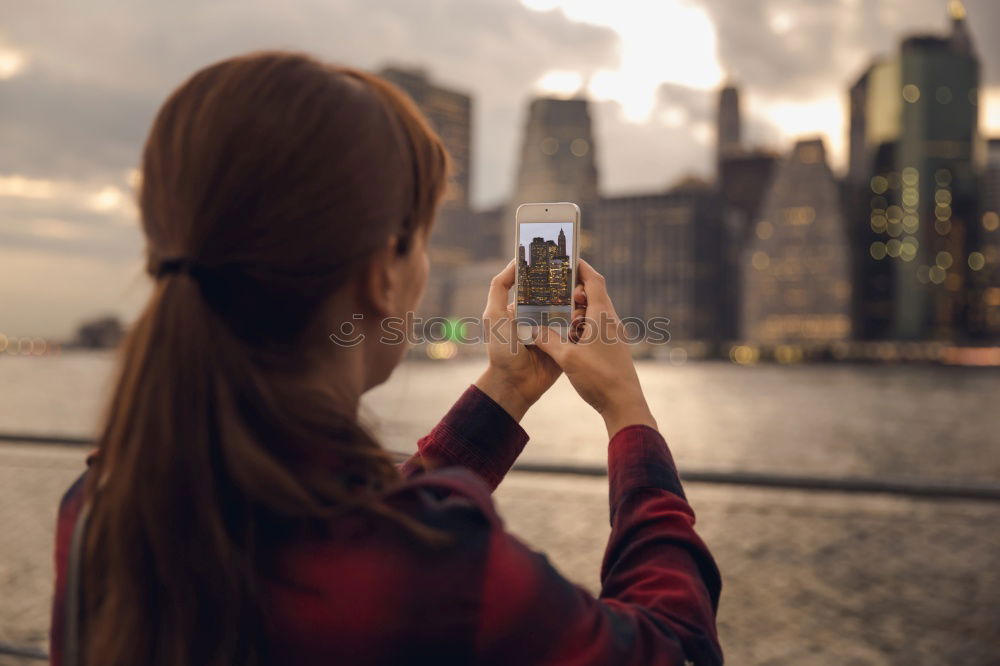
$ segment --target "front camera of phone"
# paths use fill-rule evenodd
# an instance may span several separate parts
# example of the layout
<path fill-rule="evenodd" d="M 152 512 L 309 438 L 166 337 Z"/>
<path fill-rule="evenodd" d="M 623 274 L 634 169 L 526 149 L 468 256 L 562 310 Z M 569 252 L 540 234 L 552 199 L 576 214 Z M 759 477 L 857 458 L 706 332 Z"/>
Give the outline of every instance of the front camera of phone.
<path fill-rule="evenodd" d="M 549 209 L 547 208 L 546 207 L 545 212 L 548 212 Z"/>

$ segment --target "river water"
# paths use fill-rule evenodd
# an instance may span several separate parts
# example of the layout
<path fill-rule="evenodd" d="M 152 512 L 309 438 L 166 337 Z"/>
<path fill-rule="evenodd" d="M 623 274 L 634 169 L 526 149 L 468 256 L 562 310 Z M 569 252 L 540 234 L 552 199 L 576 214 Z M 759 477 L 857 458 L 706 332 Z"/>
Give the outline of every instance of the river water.
<path fill-rule="evenodd" d="M 976 481 L 1000 481 L 1000 370 L 933 366 L 817 365 L 743 367 L 723 362 L 690 363 L 678 366 L 651 361 L 638 363 L 639 373 L 654 414 L 681 468 L 844 475 L 913 476 Z M 92 435 L 102 414 L 114 367 L 113 355 L 105 353 L 68 353 L 58 357 L 0 357 L 0 431 Z M 483 369 L 482 359 L 444 362 L 410 361 L 400 366 L 388 382 L 367 394 L 361 417 L 388 448 L 409 452 Z M 563 377 L 522 422 L 531 437 L 524 459 L 600 463 L 605 459 L 606 437 L 600 420 Z"/>

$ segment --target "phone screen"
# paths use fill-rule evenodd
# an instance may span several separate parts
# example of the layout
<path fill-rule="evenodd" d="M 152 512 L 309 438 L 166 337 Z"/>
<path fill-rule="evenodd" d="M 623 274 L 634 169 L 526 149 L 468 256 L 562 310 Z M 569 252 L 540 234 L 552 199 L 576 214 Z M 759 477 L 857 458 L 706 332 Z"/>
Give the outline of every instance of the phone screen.
<path fill-rule="evenodd" d="M 547 222 L 522 222 L 518 224 L 517 271 L 517 318 L 519 324 L 545 326 L 554 324 L 569 326 L 572 318 L 572 294 L 574 243 L 574 226 L 572 222 Z"/>

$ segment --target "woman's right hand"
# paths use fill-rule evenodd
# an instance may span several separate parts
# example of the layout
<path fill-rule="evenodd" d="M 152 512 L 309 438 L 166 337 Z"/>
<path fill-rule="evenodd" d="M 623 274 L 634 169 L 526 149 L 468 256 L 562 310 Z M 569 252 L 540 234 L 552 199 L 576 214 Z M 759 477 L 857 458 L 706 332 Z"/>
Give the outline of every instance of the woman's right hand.
<path fill-rule="evenodd" d="M 581 397 L 599 412 L 605 420 L 609 438 L 626 426 L 639 424 L 657 428 L 644 397 L 633 362 L 628 342 L 624 338 L 621 324 L 608 294 L 603 277 L 588 263 L 581 259 L 577 267 L 581 283 L 574 291 L 575 311 L 573 334 L 570 340 L 564 339 L 557 329 L 541 328 L 534 344 L 557 362 Z"/>

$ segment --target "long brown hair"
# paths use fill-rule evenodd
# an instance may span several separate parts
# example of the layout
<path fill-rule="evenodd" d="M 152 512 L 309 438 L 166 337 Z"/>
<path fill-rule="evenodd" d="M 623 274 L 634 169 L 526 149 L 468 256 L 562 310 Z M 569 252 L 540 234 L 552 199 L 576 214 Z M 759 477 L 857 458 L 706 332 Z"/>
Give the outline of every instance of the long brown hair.
<path fill-rule="evenodd" d="M 368 511 L 403 520 L 377 502 L 377 494 L 352 491 L 357 483 L 380 487 L 398 480 L 394 465 L 375 441 L 348 415 L 338 414 L 329 393 L 301 379 L 329 343 L 323 313 L 333 294 L 351 280 L 368 255 L 397 234 L 403 253 L 414 233 L 430 225 L 448 179 L 449 160 L 441 142 L 406 96 L 385 81 L 358 70 L 328 65 L 299 54 L 267 51 L 229 59 L 197 72 L 168 98 L 154 121 L 143 155 L 140 206 L 147 243 L 147 271 L 158 278 L 149 302 L 124 343 L 121 368 L 87 488 L 93 503 L 84 567 L 84 662 L 101 666 L 260 663 L 267 661 L 266 622 L 256 581 L 265 546 L 290 526 L 315 525 L 346 509 Z"/>

